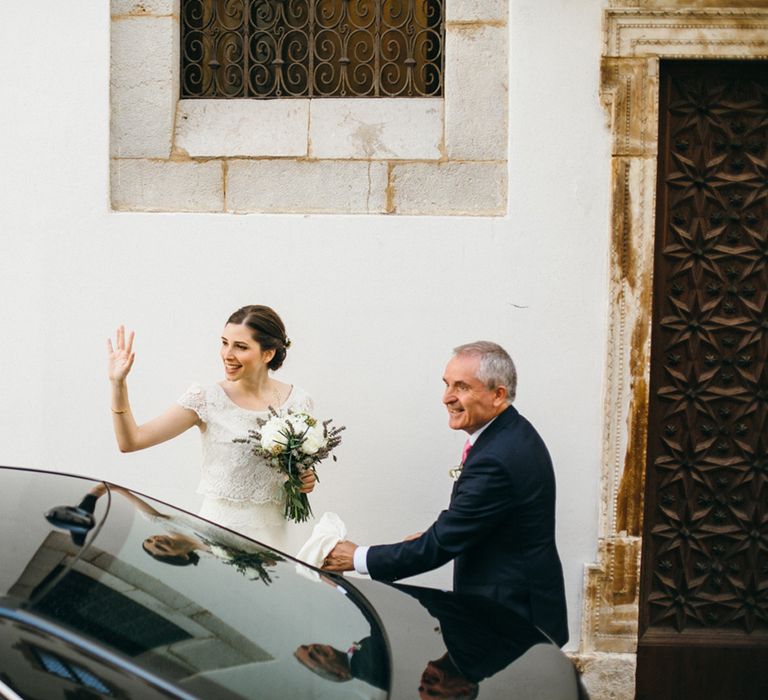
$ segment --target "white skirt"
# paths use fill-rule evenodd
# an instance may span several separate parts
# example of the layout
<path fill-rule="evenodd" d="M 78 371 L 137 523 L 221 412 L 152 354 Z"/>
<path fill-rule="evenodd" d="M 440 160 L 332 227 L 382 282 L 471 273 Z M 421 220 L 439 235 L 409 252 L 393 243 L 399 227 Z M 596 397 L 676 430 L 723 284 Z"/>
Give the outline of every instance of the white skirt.
<path fill-rule="evenodd" d="M 200 516 L 284 553 L 294 556 L 311 534 L 312 522 L 300 523 L 286 521 L 283 516 L 283 505 L 274 502 L 256 503 L 249 501 L 238 501 L 206 496 L 199 511 Z"/>

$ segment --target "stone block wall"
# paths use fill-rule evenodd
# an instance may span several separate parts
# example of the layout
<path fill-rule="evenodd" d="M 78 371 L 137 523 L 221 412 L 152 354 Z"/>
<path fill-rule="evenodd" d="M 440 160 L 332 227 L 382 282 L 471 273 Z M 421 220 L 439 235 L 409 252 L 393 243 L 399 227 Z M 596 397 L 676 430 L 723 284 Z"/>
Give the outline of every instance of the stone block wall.
<path fill-rule="evenodd" d="M 503 216 L 507 210 L 507 39 L 507 0 L 447 0 L 443 98 L 221 99 L 179 99 L 179 0 L 111 0 L 111 200 L 114 211 L 142 211 L 248 213 L 336 213 Z"/>

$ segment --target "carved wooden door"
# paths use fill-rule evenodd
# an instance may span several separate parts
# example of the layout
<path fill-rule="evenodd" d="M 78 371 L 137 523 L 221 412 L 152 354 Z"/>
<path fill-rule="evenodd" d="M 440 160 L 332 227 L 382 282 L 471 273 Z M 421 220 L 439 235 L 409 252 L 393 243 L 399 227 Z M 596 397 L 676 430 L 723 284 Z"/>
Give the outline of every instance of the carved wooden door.
<path fill-rule="evenodd" d="M 653 322 L 637 678 L 637 700 L 673 698 L 733 699 L 768 698 L 768 306 L 768 62 L 670 61 L 661 63 L 659 140 Z"/>

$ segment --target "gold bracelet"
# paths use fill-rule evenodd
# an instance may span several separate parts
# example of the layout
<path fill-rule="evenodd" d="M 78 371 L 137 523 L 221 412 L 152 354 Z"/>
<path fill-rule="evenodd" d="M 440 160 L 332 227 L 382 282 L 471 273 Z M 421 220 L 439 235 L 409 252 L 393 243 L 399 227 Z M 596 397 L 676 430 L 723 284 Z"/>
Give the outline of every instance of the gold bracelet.
<path fill-rule="evenodd" d="M 118 410 L 113 408 L 111 408 L 111 411 L 115 414 L 122 414 L 127 413 L 129 409 L 125 408 L 127 409 Z"/>

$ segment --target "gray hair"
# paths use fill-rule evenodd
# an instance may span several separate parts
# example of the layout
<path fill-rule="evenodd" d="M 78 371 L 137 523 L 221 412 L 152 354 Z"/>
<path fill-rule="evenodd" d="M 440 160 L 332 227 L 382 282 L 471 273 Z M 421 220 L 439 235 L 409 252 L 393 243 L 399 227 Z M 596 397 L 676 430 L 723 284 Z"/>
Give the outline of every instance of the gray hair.
<path fill-rule="evenodd" d="M 509 354 L 498 344 L 488 341 L 477 341 L 456 347 L 453 351 L 456 356 L 466 355 L 473 356 L 478 356 L 480 360 L 477 372 L 477 378 L 486 384 L 489 389 L 494 389 L 503 385 L 507 390 L 507 399 L 509 404 L 513 403 L 516 395 L 517 375 L 516 368 Z"/>

